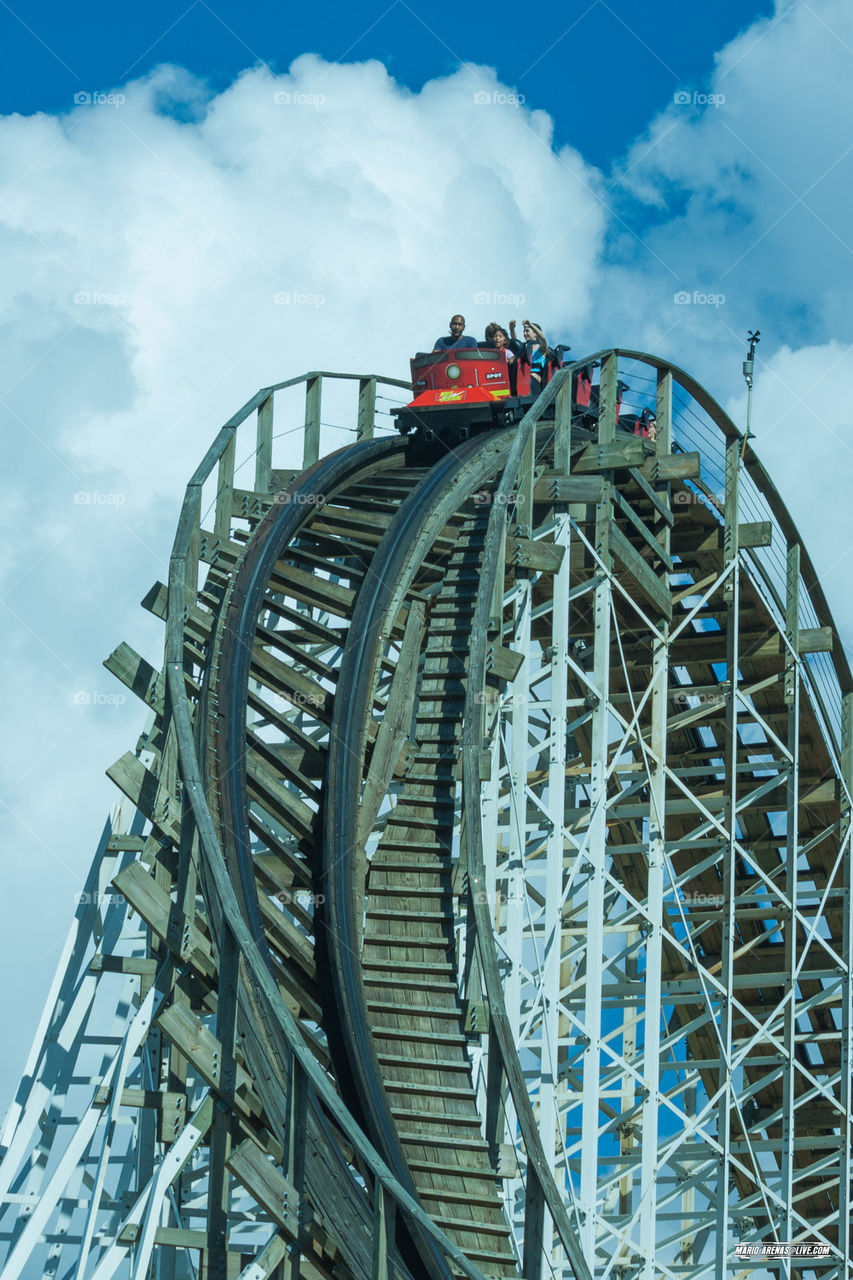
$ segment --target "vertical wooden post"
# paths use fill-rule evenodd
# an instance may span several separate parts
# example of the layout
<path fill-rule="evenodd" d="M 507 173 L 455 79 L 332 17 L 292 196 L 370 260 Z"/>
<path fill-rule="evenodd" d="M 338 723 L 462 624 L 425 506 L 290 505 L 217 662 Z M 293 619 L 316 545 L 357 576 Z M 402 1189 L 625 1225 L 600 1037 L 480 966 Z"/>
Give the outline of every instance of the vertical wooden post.
<path fill-rule="evenodd" d="M 233 501 L 236 437 L 235 428 L 219 460 L 214 529 L 216 539 L 221 543 L 227 543 L 230 539 L 230 530 L 233 511 Z"/>
<path fill-rule="evenodd" d="M 377 1179 L 374 1192 L 373 1249 L 371 1280 L 394 1280 L 393 1250 L 394 1246 L 395 1203 Z"/>
<path fill-rule="evenodd" d="M 615 439 L 617 414 L 616 410 L 618 394 L 618 357 L 613 351 L 602 360 L 600 380 L 599 401 L 598 439 L 600 444 L 610 443 Z"/>
<path fill-rule="evenodd" d="M 185 615 L 196 603 L 198 587 L 198 570 L 200 550 L 201 486 L 194 484 L 191 507 L 188 503 L 192 523 L 187 542 L 187 549 L 184 565 L 184 595 L 183 604 Z"/>
<path fill-rule="evenodd" d="M 257 415 L 257 446 L 256 457 L 255 490 L 260 493 L 269 493 L 271 485 L 273 421 L 273 395 L 271 394 L 259 405 Z"/>
<path fill-rule="evenodd" d="M 559 474 L 568 475 L 570 468 L 571 430 L 572 406 L 572 375 L 568 374 L 556 397 L 555 408 L 554 469 Z"/>
<path fill-rule="evenodd" d="M 288 1114 L 288 1127 L 284 1163 L 284 1172 L 287 1179 L 295 1189 L 298 1196 L 299 1236 L 289 1252 L 287 1262 L 284 1268 L 285 1280 L 299 1280 L 301 1268 L 300 1259 L 307 1242 L 307 1234 L 304 1216 L 306 1207 L 304 1201 L 305 1167 L 305 1135 L 307 1131 L 308 1085 L 304 1070 L 294 1056 L 291 1060 L 290 1075 L 290 1092 Z"/>
<path fill-rule="evenodd" d="M 320 435 L 321 413 L 322 379 L 320 375 L 308 376 L 306 383 L 306 393 L 304 431 L 303 468 L 308 468 L 318 461 L 320 454 Z"/>
<path fill-rule="evenodd" d="M 657 386 L 656 421 L 657 436 L 656 441 L 658 454 L 666 455 L 672 452 L 673 435 L 672 410 L 672 372 L 667 369 L 658 371 Z"/>
<path fill-rule="evenodd" d="M 375 377 L 359 379 L 359 388 L 357 418 L 357 441 L 374 438 L 375 422 L 376 390 L 376 381 Z"/>

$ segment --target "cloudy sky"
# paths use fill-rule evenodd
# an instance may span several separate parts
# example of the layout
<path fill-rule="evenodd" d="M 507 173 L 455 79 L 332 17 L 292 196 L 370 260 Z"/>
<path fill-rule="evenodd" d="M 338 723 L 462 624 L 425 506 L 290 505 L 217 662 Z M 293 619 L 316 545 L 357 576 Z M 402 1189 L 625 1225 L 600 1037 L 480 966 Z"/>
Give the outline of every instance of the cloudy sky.
<path fill-rule="evenodd" d="M 741 368 L 747 328 L 761 327 L 754 423 L 759 448 L 804 534 L 843 632 L 853 642 L 851 456 L 853 425 L 850 196 L 853 191 L 853 11 L 845 0 L 724 3 L 689 17 L 670 0 L 577 2 L 528 9 L 469 6 L 427 22 L 406 4 L 277 8 L 158 2 L 131 17 L 103 4 L 41 6 L 38 19 L 5 3 L 0 10 L 0 42 L 8 55 L 0 90 L 0 407 L 5 457 L 0 580 L 2 615 L 0 782 L 2 909 L 0 1016 L 14 1029 L 0 1072 L 0 1112 L 13 1091 L 83 878 L 114 795 L 103 770 L 137 740 L 145 715 L 99 665 L 123 638 L 160 666 L 162 630 L 137 602 L 164 575 L 183 485 L 220 425 L 261 386 L 318 367 L 406 376 L 408 355 L 443 331 L 450 311 L 462 310 L 477 333 L 489 319 L 528 315 L 579 353 L 608 345 L 638 346 L 672 358 L 693 373 L 739 418 L 743 412 Z"/>

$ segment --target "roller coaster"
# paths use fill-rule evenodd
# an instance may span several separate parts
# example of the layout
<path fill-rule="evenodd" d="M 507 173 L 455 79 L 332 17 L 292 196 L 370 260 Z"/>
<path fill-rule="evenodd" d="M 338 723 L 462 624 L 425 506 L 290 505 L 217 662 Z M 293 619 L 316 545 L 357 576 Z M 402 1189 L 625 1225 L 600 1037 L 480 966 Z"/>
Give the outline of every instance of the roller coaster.
<path fill-rule="evenodd" d="M 485 432 L 412 466 L 383 406 L 405 401 L 406 382 L 318 371 L 260 391 L 221 429 L 186 488 L 167 576 L 142 601 L 166 626 L 160 670 L 122 643 L 104 665 L 147 706 L 141 739 L 108 772 L 123 795 L 99 845 L 0 1145 L 0 1279 L 313 1280 L 586 1280 L 811 1275 L 850 1280 L 853 1171 L 851 901 L 853 682 L 825 597 L 792 519 L 755 454 L 723 411 L 687 373 L 646 353 L 608 349 L 559 370 L 515 425 Z M 597 366 L 597 420 L 579 424 L 572 407 L 572 375 Z M 624 387 L 657 421 L 653 442 L 618 431 Z M 328 398 L 343 403 L 356 440 L 323 455 Z M 302 430 L 302 468 L 286 461 L 295 430 Z M 252 488 L 237 486 L 242 464 L 255 468 Z"/>

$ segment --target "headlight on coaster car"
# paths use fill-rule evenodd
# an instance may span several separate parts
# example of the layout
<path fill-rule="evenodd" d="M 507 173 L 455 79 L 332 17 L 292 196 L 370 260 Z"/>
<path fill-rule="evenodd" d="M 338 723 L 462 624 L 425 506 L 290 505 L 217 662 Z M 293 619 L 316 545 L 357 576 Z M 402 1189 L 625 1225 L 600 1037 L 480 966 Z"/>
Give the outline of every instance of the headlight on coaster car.
<path fill-rule="evenodd" d="M 459 365 L 454 363 L 447 366 L 446 373 L 447 378 L 451 380 L 457 380 L 461 375 L 461 369 Z"/>

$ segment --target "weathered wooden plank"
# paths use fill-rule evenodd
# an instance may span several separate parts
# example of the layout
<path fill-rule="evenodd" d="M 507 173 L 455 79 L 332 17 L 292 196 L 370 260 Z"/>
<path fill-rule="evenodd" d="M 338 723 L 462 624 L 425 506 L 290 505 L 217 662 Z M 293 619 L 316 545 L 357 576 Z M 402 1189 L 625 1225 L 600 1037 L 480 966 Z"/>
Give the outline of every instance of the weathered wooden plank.
<path fill-rule="evenodd" d="M 640 535 L 658 559 L 662 561 L 668 570 L 672 571 L 674 567 L 674 562 L 646 524 L 634 510 L 631 503 L 615 488 L 612 494 L 618 507 L 628 519 L 632 526 Z"/>
<path fill-rule="evenodd" d="M 642 441 L 629 438 L 601 444 L 590 444 L 573 463 L 574 472 L 582 474 L 623 468 L 638 467 L 644 463 L 645 451 Z"/>
<path fill-rule="evenodd" d="M 534 498 L 536 502 L 595 503 L 600 500 L 603 481 L 597 475 L 570 476 L 550 471 L 545 471 L 534 486 Z"/>
<path fill-rule="evenodd" d="M 206 1083 L 219 1094 L 232 1096 L 229 1083 L 224 1080 L 223 1062 L 224 1056 L 220 1041 L 184 1004 L 174 1003 L 157 1018 L 158 1024 L 169 1039 L 194 1066 Z M 261 1104 L 254 1092 L 251 1079 L 243 1067 L 237 1062 L 233 1100 L 235 1108 L 247 1117 L 260 1116 L 262 1109 Z"/>
<path fill-rule="evenodd" d="M 669 621 L 672 617 L 672 607 L 669 592 L 628 540 L 615 525 L 611 525 L 610 531 L 611 547 L 613 553 L 625 570 L 629 573 L 645 596 L 649 599 L 658 611 Z"/>
<path fill-rule="evenodd" d="M 738 527 L 738 543 L 741 548 L 747 548 L 768 547 L 772 545 L 772 523 L 768 521 L 740 523 Z"/>
<path fill-rule="evenodd" d="M 701 472 L 700 454 L 697 450 L 691 452 L 657 455 L 646 460 L 641 467 L 642 473 L 653 483 L 689 479 L 699 479 Z"/>
<path fill-rule="evenodd" d="M 164 687 L 160 672 L 144 659 L 127 642 L 122 642 L 103 662 L 104 667 L 114 675 L 130 690 L 157 713 L 161 715 L 164 707 Z"/>
<path fill-rule="evenodd" d="M 132 752 L 128 751 L 106 771 L 107 775 L 147 818 L 167 836 L 177 843 L 180 838 L 180 824 L 181 806 L 178 800 L 164 791 L 158 779 Z"/>
<path fill-rule="evenodd" d="M 173 953 L 188 961 L 205 977 L 212 978 L 217 972 L 209 941 L 203 932 L 194 924 L 185 924 L 181 930 L 169 928 L 174 907 L 169 895 L 142 866 L 138 861 L 129 864 L 113 878 L 112 883 L 158 937 L 164 941 Z"/>
<path fill-rule="evenodd" d="M 246 1139 L 232 1153 L 225 1164 L 254 1199 L 288 1236 L 296 1239 L 299 1229 L 298 1216 L 299 1196 L 295 1188 L 287 1179 L 283 1173 L 251 1139 Z"/>
<path fill-rule="evenodd" d="M 566 549 L 547 541 L 509 535 L 506 539 L 506 564 L 537 571 L 554 574 L 558 572 Z"/>
<path fill-rule="evenodd" d="M 674 522 L 674 515 L 668 504 L 661 495 L 655 491 L 641 471 L 635 468 L 631 470 L 631 476 L 655 508 L 663 520 L 671 527 Z"/>
<path fill-rule="evenodd" d="M 254 750 L 249 749 L 246 754 L 246 765 L 247 785 L 250 798 L 257 801 L 298 838 L 308 837 L 313 834 L 316 815 L 296 794 L 284 785 L 281 779 Z"/>
<path fill-rule="evenodd" d="M 749 548 L 766 547 L 772 545 L 772 526 L 769 521 L 738 524 L 738 543 L 741 548 Z M 682 548 L 691 555 L 713 553 L 723 550 L 724 540 L 724 528 L 715 527 L 700 535 L 698 543 Z"/>
<path fill-rule="evenodd" d="M 490 643 L 487 648 L 486 661 L 486 669 L 487 673 L 503 681 L 512 682 L 518 673 L 523 661 L 523 654 L 497 643 Z"/>
<path fill-rule="evenodd" d="M 357 838 L 361 845 L 366 840 L 372 829 L 409 732 L 416 689 L 417 667 L 425 630 L 425 611 L 421 602 L 414 602 L 411 606 L 397 663 L 390 687 L 386 709 L 377 734 L 358 815 Z"/>
<path fill-rule="evenodd" d="M 798 634 L 798 647 L 800 653 L 831 652 L 833 647 L 833 629 L 827 625 L 823 627 L 799 629 Z"/>

